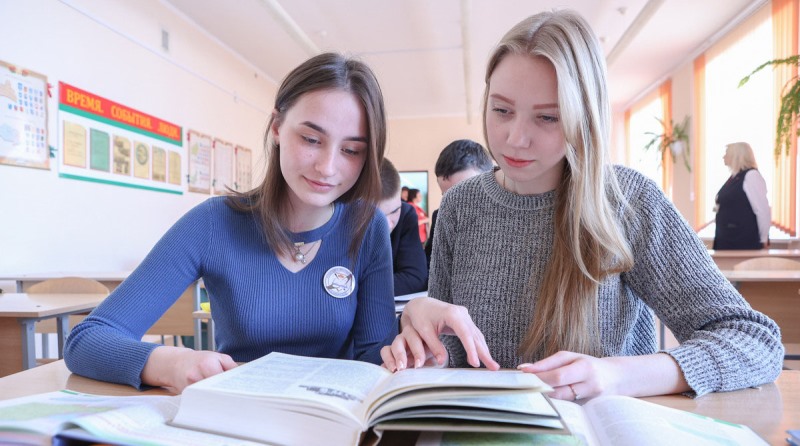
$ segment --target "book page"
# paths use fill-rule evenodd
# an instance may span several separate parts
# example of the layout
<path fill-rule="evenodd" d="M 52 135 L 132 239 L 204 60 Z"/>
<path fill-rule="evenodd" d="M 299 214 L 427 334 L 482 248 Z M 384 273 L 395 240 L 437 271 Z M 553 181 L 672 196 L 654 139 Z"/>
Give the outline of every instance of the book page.
<path fill-rule="evenodd" d="M 463 369 L 427 368 L 407 369 L 396 373 L 379 388 L 375 393 L 380 396 L 368 407 L 368 413 L 372 414 L 377 407 L 385 401 L 401 393 L 415 389 L 430 388 L 441 388 L 441 396 L 453 397 L 457 395 L 454 388 L 470 388 L 475 390 L 467 393 L 474 395 L 479 392 L 494 389 L 524 389 L 541 392 L 551 391 L 550 387 L 533 374 L 516 371 L 489 371 L 485 369 Z"/>
<path fill-rule="evenodd" d="M 383 380 L 389 377 L 391 373 L 376 365 L 364 362 L 316 358 L 289 355 L 273 352 L 266 356 L 223 373 L 199 382 L 186 389 L 208 389 L 213 392 L 221 392 L 244 395 L 252 397 L 278 397 L 307 402 L 314 402 L 318 405 L 335 408 L 340 412 L 350 414 L 350 418 L 367 399 L 370 392 Z M 359 425 L 364 421 L 359 419 Z"/>
<path fill-rule="evenodd" d="M 131 445 L 147 445 L 176 446 L 208 444 L 238 446 L 254 446 L 258 443 L 207 433 L 175 427 L 165 424 L 174 417 L 178 407 L 177 400 L 164 400 L 151 405 L 133 406 L 89 416 L 79 418 L 70 423 L 83 429 L 97 439 Z M 61 436 L 67 438 L 74 438 L 67 433 Z"/>
<path fill-rule="evenodd" d="M 130 396 L 126 397 L 83 394 L 64 390 L 60 391 L 38 394 L 4 401 L 0 401 L 0 431 L 15 430 L 33 432 L 49 436 L 53 435 L 63 428 L 67 423 L 84 416 L 90 416 L 125 407 L 158 404 L 164 401 L 168 401 L 175 397 L 163 396 Z"/>
<path fill-rule="evenodd" d="M 725 422 L 693 413 L 670 408 L 629 397 L 617 396 L 596 398 L 586 403 L 583 407 L 601 444 L 625 446 L 646 444 L 655 446 L 692 445 L 702 446 L 721 445 L 763 445 L 767 444 L 751 430 L 745 426 Z"/>

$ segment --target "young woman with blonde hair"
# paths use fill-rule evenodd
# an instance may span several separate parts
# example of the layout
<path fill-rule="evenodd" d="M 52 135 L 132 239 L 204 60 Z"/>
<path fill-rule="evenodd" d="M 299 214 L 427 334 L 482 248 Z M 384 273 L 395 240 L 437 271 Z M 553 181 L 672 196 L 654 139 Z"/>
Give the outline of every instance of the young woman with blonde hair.
<path fill-rule="evenodd" d="M 427 297 L 412 300 L 403 312 L 399 337 L 381 352 L 385 365 L 390 371 L 436 363 L 459 367 L 484 365 L 491 369 L 515 367 L 536 374 L 555 389 L 552 397 L 576 400 L 610 393 L 640 396 L 692 391 L 699 395 L 709 392 L 737 389 L 772 381 L 781 370 L 783 352 L 778 325 L 750 307 L 714 265 L 700 240 L 656 185 L 634 170 L 609 165 L 607 156 L 611 121 L 603 53 L 587 22 L 571 11 L 540 13 L 519 23 L 506 34 L 490 58 L 486 74 L 484 132 L 489 149 L 499 167 L 457 184 L 446 194 L 440 208 Z M 681 346 L 658 352 L 653 312 L 674 332 Z"/>

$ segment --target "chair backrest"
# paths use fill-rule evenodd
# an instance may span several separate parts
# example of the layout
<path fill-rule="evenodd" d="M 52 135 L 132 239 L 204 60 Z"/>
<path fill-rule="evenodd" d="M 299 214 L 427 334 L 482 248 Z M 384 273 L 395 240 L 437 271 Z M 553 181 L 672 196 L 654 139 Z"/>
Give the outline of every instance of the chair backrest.
<path fill-rule="evenodd" d="M 63 293 L 73 294 L 81 293 L 104 294 L 109 294 L 109 289 L 105 285 L 93 279 L 78 277 L 65 277 L 59 278 L 49 279 L 29 286 L 26 291 L 30 294 Z"/>
<path fill-rule="evenodd" d="M 765 270 L 796 270 L 800 271 L 800 261 L 785 258 L 773 257 L 757 257 L 740 262 L 732 267 L 735 270 L 748 270 L 752 271 Z"/>

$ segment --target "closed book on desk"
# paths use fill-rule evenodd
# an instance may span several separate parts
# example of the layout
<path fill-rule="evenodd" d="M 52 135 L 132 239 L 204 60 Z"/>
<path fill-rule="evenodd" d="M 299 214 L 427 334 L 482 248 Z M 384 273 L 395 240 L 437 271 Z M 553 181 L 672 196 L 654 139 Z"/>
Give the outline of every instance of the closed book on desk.
<path fill-rule="evenodd" d="M 513 371 L 498 371 L 426 368 L 406 370 L 394 374 L 381 367 L 364 362 L 303 357 L 272 353 L 259 359 L 191 385 L 184 390 L 181 403 L 173 425 L 274 444 L 316 444 L 355 445 L 370 428 L 421 430 L 459 430 L 505 432 L 565 432 L 556 412 L 543 393 L 552 389 L 534 375 Z"/>

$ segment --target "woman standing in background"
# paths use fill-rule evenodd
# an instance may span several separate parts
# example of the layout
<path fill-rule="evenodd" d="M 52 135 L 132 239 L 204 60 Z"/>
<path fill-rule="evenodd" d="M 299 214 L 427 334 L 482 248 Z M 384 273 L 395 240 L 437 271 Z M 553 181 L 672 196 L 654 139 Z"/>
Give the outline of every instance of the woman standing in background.
<path fill-rule="evenodd" d="M 716 195 L 716 207 L 717 211 L 715 236 L 713 246 L 714 250 L 753 249 L 767 248 L 769 242 L 769 231 L 771 223 L 771 211 L 768 203 L 766 182 L 758 170 L 753 151 L 750 145 L 744 142 L 727 144 L 723 162 L 731 170 L 731 175 Z"/>

